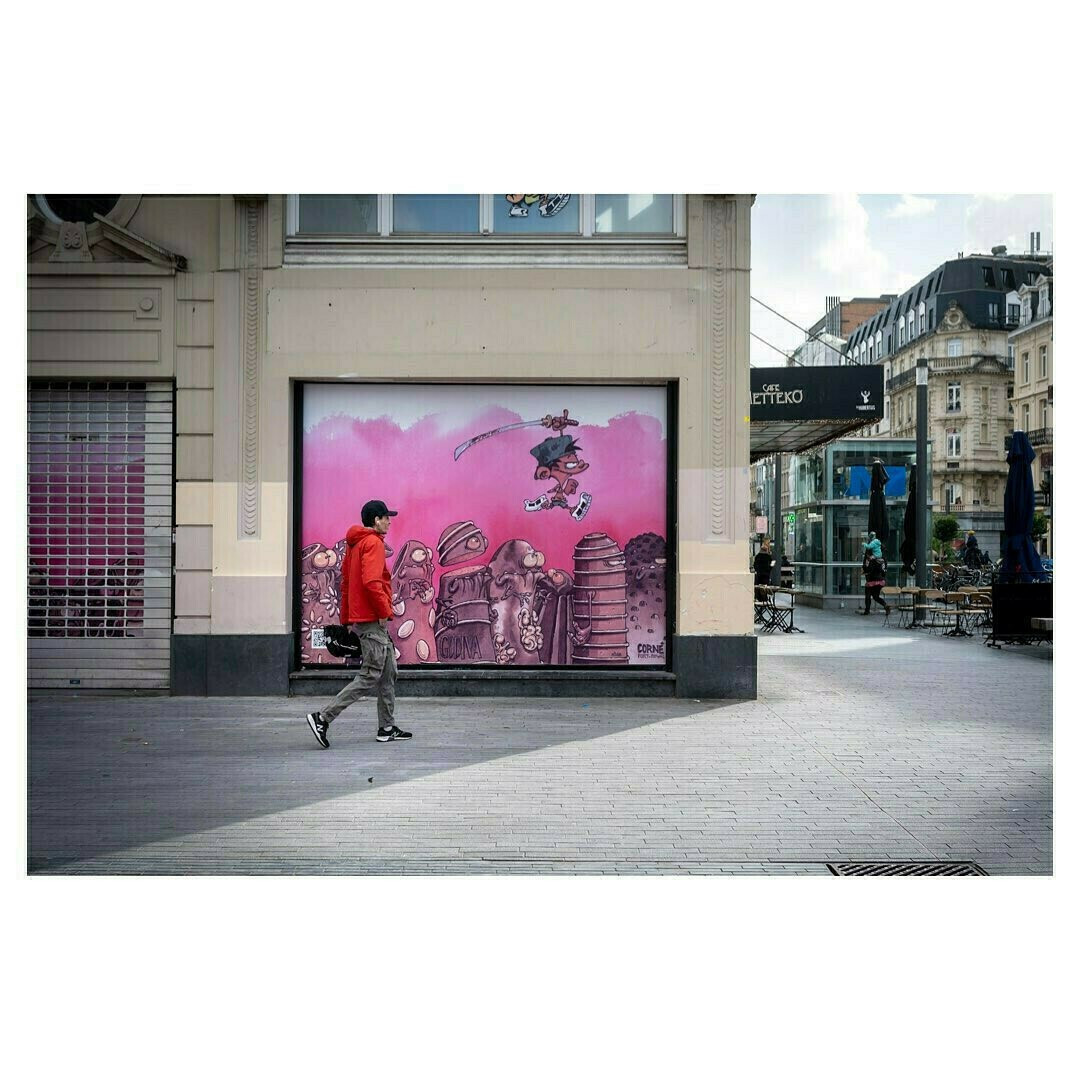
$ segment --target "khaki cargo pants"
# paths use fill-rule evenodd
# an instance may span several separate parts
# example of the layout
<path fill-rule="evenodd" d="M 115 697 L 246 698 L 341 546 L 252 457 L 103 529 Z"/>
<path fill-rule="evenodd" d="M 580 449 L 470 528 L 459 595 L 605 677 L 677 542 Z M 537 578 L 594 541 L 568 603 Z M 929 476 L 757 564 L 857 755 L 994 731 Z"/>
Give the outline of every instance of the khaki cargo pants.
<path fill-rule="evenodd" d="M 349 628 L 360 640 L 362 657 L 360 669 L 353 680 L 321 711 L 322 719 L 329 724 L 344 709 L 375 689 L 377 704 L 378 727 L 393 727 L 397 676 L 398 672 L 393 646 L 387 630 L 377 622 L 351 624 Z"/>

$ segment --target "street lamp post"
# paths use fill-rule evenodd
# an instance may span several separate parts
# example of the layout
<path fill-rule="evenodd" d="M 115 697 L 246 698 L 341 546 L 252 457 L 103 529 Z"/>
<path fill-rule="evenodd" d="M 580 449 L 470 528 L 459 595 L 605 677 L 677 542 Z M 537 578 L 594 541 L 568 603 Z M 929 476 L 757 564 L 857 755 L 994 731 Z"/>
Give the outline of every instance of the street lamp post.
<path fill-rule="evenodd" d="M 781 582 L 781 564 L 783 553 L 783 525 L 781 517 L 782 511 L 782 454 L 778 452 L 774 456 L 774 507 L 773 544 L 772 549 L 773 563 L 770 575 L 770 585 L 779 586 Z"/>
<path fill-rule="evenodd" d="M 916 588 L 927 589 L 927 570 L 926 555 L 927 547 L 926 508 L 928 500 L 927 454 L 926 449 L 928 429 L 928 369 L 926 356 L 920 356 L 917 361 L 916 376 L 916 502 L 917 509 L 916 526 Z"/>

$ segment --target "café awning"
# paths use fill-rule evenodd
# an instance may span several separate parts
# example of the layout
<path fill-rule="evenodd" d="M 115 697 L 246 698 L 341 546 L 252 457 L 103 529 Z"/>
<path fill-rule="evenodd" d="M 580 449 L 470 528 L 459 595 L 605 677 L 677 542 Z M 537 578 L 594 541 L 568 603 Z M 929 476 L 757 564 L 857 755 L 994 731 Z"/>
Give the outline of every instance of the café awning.
<path fill-rule="evenodd" d="M 884 369 L 880 364 L 816 367 L 751 367 L 750 420 L 750 462 L 778 453 L 804 452 L 859 430 L 882 419 L 884 396 Z"/>

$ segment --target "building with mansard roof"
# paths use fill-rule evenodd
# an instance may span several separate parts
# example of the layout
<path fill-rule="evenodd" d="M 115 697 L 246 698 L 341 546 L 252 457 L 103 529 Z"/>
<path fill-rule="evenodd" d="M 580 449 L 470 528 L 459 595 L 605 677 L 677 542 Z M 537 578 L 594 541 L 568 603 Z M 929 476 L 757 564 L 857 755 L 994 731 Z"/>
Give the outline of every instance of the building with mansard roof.
<path fill-rule="evenodd" d="M 1009 333 L 1020 324 L 1020 306 L 1008 298 L 1020 288 L 1033 285 L 1045 269 L 1050 257 L 1039 254 L 1008 256 L 1002 247 L 990 255 L 963 256 L 944 262 L 875 315 L 865 320 L 848 338 L 846 352 L 852 362 L 884 365 L 886 382 L 885 417 L 866 434 L 882 438 L 915 438 L 915 366 L 920 355 L 929 359 L 929 433 L 932 444 L 931 493 L 936 511 L 954 513 L 962 530 L 974 530 L 981 547 L 996 557 L 1000 547 L 1007 466 L 1001 449 L 1004 436 L 1012 429 L 1013 370 L 1009 354 Z"/>

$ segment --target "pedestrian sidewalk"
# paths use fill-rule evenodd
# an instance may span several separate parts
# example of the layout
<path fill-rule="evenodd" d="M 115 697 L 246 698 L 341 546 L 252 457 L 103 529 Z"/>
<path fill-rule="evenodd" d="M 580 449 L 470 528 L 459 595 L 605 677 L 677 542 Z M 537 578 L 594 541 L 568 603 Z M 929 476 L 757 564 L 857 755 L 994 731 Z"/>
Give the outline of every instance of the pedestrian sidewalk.
<path fill-rule="evenodd" d="M 827 861 L 975 861 L 991 874 L 1052 872 L 1052 647 L 987 649 L 980 639 L 951 639 L 881 626 L 882 619 L 799 607 L 795 621 L 807 633 L 759 635 L 759 698 L 751 702 L 660 701 L 653 699 L 398 699 L 398 720 L 416 736 L 405 743 L 375 743 L 374 701 L 361 701 L 331 725 L 329 751 L 319 749 L 303 717 L 319 701 L 282 698 L 42 698 L 30 702 L 29 868 L 34 872 L 70 874 L 777 873 L 828 874 Z"/>

